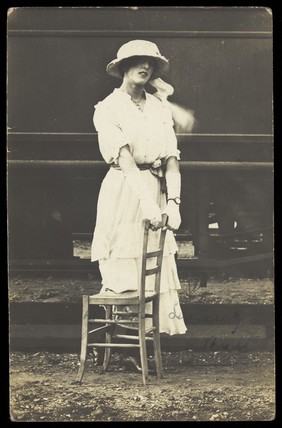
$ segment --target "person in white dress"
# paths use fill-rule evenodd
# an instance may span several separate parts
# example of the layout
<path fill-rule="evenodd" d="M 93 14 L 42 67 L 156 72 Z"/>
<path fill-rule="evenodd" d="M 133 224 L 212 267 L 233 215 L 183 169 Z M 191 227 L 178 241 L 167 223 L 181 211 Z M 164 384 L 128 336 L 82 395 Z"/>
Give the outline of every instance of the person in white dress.
<path fill-rule="evenodd" d="M 98 135 L 99 148 L 105 161 L 110 167 L 102 183 L 98 199 L 96 223 L 91 248 L 91 261 L 98 261 L 102 279 L 102 292 L 121 293 L 130 290 L 138 290 L 138 281 L 140 270 L 142 234 L 141 225 L 144 218 L 151 219 L 151 228 L 149 238 L 149 250 L 156 249 L 155 243 L 160 232 L 157 230 L 163 212 L 168 214 L 168 229 L 165 245 L 160 288 L 160 332 L 172 335 L 186 333 L 186 328 L 179 302 L 178 292 L 180 286 L 175 259 L 177 248 L 173 232 L 179 228 L 181 221 L 179 210 L 181 183 L 179 168 L 180 153 L 178 149 L 172 116 L 167 104 L 145 90 L 145 85 L 150 81 L 161 77 L 168 69 L 168 60 L 160 54 L 158 47 L 152 42 L 144 40 L 133 40 L 121 46 L 117 54 L 117 58 L 107 65 L 107 73 L 121 80 L 121 85 L 96 105 L 93 119 Z M 148 291 L 152 284 L 149 280 L 145 287 Z"/>

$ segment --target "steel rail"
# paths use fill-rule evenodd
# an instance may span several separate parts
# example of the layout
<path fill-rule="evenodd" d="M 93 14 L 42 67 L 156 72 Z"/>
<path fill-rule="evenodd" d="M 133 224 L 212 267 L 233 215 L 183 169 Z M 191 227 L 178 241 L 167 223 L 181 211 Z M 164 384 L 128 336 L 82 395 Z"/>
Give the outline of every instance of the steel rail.
<path fill-rule="evenodd" d="M 8 167 L 14 169 L 16 168 L 21 169 L 28 169 L 35 168 L 33 169 L 71 168 L 99 168 L 104 169 L 110 166 L 103 161 L 89 160 L 8 160 Z M 186 169 L 193 170 L 217 170 L 232 171 L 236 170 L 245 171 L 253 170 L 258 171 L 263 170 L 268 171 L 272 171 L 274 166 L 272 162 L 246 162 L 200 161 L 180 161 L 180 165 Z"/>
<path fill-rule="evenodd" d="M 44 30 L 40 29 L 20 29 L 16 30 L 8 30 L 8 36 L 17 37 L 108 37 L 126 37 L 130 36 L 139 37 L 144 37 L 177 38 L 272 38 L 272 31 L 217 31 L 219 30 L 211 31 L 207 31 L 167 30 L 77 30 L 73 29 L 69 30 L 47 29 Z"/>

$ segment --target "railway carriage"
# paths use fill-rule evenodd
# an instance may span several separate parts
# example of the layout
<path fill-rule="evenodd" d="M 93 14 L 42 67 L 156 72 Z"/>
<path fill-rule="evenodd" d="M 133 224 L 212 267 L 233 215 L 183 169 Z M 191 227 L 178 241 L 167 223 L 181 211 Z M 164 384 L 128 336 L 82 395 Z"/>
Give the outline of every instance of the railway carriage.
<path fill-rule="evenodd" d="M 268 270 L 272 268 L 273 205 L 272 64 L 272 12 L 266 8 L 195 7 L 87 8 L 27 8 L 9 9 L 8 24 L 8 190 L 9 254 L 11 270 L 31 269 L 54 262 L 58 269 L 66 260 L 69 266 L 81 266 L 73 250 L 73 240 L 83 237 L 90 240 L 95 223 L 97 198 L 101 182 L 108 168 L 99 153 L 97 137 L 92 120 L 94 105 L 118 86 L 120 82 L 105 74 L 105 67 L 121 44 L 133 39 L 141 38 L 155 42 L 170 61 L 171 68 L 166 80 L 176 88 L 169 100 L 185 110 L 193 110 L 196 121 L 193 130 L 176 129 L 181 158 L 182 186 L 182 227 L 176 234 L 177 239 L 192 242 L 195 250 L 193 258 L 178 258 L 179 266 L 189 269 L 195 267 L 204 275 L 210 269 L 243 263 L 257 270 L 262 266 Z M 96 269 L 95 265 L 89 263 L 87 269 Z"/>

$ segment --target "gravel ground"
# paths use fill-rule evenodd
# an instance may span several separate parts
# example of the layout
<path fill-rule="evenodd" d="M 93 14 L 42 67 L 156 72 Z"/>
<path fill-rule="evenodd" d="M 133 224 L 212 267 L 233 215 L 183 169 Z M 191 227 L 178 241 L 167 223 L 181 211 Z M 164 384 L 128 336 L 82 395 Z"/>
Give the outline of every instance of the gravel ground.
<path fill-rule="evenodd" d="M 141 376 L 123 365 L 119 354 L 113 354 L 113 362 L 106 374 L 99 374 L 100 368 L 89 361 L 82 385 L 76 385 L 75 380 L 79 363 L 77 354 L 59 354 L 40 352 L 34 354 L 22 353 L 11 353 L 10 396 L 10 412 L 12 420 L 24 422 L 99 421 L 267 421 L 275 419 L 274 356 L 270 353 L 245 353 L 223 352 L 196 353 L 186 351 L 171 353 L 163 353 L 164 378 L 160 380 L 150 375 L 148 386 L 143 386 Z"/>
<path fill-rule="evenodd" d="M 274 300 L 274 285 L 272 278 L 240 278 L 228 277 L 226 278 L 214 277 L 210 279 L 206 288 L 200 288 L 198 278 L 191 276 L 181 280 L 181 289 L 179 294 L 181 303 L 231 303 L 272 304 Z M 85 274 L 78 277 L 67 275 L 38 275 L 33 274 L 33 276 L 27 275 L 14 275 L 10 277 L 9 284 L 9 295 L 10 301 L 37 302 L 80 302 L 83 293 L 88 294 L 100 292 L 101 284 L 97 279 L 90 274 Z"/>

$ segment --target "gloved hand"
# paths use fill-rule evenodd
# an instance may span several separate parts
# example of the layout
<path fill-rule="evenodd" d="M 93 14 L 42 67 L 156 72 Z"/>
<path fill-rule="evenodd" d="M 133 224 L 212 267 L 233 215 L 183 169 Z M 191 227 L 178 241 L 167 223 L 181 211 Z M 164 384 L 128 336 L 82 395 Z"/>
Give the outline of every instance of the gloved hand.
<path fill-rule="evenodd" d="M 143 219 L 147 219 L 151 220 L 150 224 L 151 224 L 153 230 L 155 230 L 161 227 L 160 222 L 161 224 L 161 211 L 159 207 L 156 203 L 152 198 L 143 198 L 145 199 L 140 199 L 140 205 Z"/>
<path fill-rule="evenodd" d="M 150 190 L 146 184 L 139 169 L 137 168 L 132 168 L 125 173 L 125 178 L 128 184 L 132 190 L 138 197 L 140 201 L 141 212 L 142 214 L 142 218 L 151 220 L 152 228 L 156 228 L 160 227 L 161 219 L 161 211 L 159 207 L 152 197 Z"/>
<path fill-rule="evenodd" d="M 180 214 L 179 205 L 175 204 L 176 203 L 172 200 L 168 201 L 167 205 L 163 211 L 164 214 L 165 212 L 168 216 L 168 220 L 167 225 L 168 229 L 175 230 L 177 230 L 179 227 L 181 223 L 181 218 Z"/>

